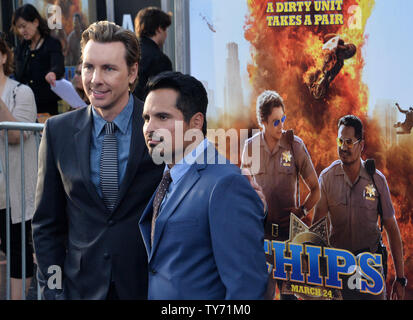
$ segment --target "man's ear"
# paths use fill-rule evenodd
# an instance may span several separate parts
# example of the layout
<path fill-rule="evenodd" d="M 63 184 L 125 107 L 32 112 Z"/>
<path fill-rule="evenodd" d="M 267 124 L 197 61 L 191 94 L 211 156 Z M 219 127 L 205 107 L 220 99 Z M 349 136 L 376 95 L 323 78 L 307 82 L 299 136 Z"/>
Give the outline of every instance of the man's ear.
<path fill-rule="evenodd" d="M 138 63 L 136 63 L 130 67 L 129 70 L 129 83 L 132 84 L 133 84 L 138 76 L 138 70 L 139 68 Z"/>
<path fill-rule="evenodd" d="M 160 34 L 158 33 L 162 33 L 163 30 L 162 27 L 159 26 L 156 30 L 155 35 Z"/>
<path fill-rule="evenodd" d="M 199 113 L 194 114 L 191 119 L 189 124 L 191 129 L 197 129 L 202 130 L 205 119 L 205 117 L 201 112 L 197 112 Z"/>

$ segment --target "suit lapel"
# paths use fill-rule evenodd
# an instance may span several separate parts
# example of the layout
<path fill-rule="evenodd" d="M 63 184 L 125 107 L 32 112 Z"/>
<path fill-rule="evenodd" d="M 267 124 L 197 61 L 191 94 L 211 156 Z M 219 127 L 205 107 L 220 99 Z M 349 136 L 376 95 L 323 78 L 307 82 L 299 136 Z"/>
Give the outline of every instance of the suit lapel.
<path fill-rule="evenodd" d="M 198 168 L 196 165 L 192 165 L 188 172 L 185 175 L 180 182 L 177 188 L 174 190 L 169 199 L 166 203 L 157 219 L 156 224 L 152 249 L 149 256 L 149 262 L 155 252 L 164 229 L 167 222 L 169 218 L 174 212 L 176 208 L 196 182 L 200 177 L 198 172 Z M 149 242 L 150 240 L 150 230 L 149 232 Z M 152 204 L 150 207 L 152 208 Z"/>
<path fill-rule="evenodd" d="M 139 226 L 141 231 L 142 236 L 146 249 L 148 257 L 150 256 L 151 248 L 150 238 L 151 236 L 151 225 L 153 210 L 153 203 L 156 192 L 157 191 L 155 191 L 151 198 L 151 199 L 142 214 L 141 218 L 139 222 Z"/>
<path fill-rule="evenodd" d="M 90 144 L 92 125 L 92 113 L 91 106 L 89 106 L 86 111 L 86 116 L 80 118 L 79 127 L 78 125 L 79 131 L 74 135 L 74 139 L 76 143 L 76 147 L 75 148 L 80 169 L 82 175 L 83 181 L 90 196 L 97 204 L 99 209 L 104 212 L 107 210 L 104 205 L 102 200 L 98 194 L 95 187 L 92 182 L 90 178 Z"/>
<path fill-rule="evenodd" d="M 143 156 L 146 147 L 143 142 L 144 140 L 142 128 L 143 128 L 142 109 L 142 103 L 134 96 L 134 107 L 132 115 L 132 131 L 131 138 L 128 161 L 125 174 L 121 186 L 120 184 L 118 201 L 116 206 L 112 213 L 116 212 L 116 208 L 119 206 L 135 176 L 138 168 Z"/>
<path fill-rule="evenodd" d="M 200 178 L 200 174 L 199 172 L 206 168 L 208 163 L 220 163 L 218 160 L 219 155 L 215 148 L 212 144 L 209 144 L 206 151 L 205 151 L 199 156 L 204 158 L 201 164 L 194 163 L 182 179 L 177 187 L 173 192 L 163 208 L 161 213 L 157 219 L 154 237 L 153 247 L 151 248 L 150 240 L 151 234 L 151 226 L 153 211 L 153 202 L 156 192 L 153 195 L 150 201 L 145 209 L 139 222 L 142 235 L 148 255 L 148 261 L 150 262 L 158 246 L 164 229 L 168 220 L 174 212 L 177 207 Z"/>

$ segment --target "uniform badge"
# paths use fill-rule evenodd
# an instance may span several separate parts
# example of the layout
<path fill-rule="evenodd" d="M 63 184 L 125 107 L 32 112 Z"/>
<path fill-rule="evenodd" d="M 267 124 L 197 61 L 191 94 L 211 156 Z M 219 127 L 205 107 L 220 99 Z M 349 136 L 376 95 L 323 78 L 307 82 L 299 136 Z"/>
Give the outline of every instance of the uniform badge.
<path fill-rule="evenodd" d="M 286 167 L 290 167 L 291 165 L 292 156 L 290 150 L 289 150 L 282 152 L 281 162 L 282 166 Z"/>
<path fill-rule="evenodd" d="M 375 188 L 372 184 L 368 184 L 370 185 L 365 186 L 363 194 L 364 198 L 368 200 L 373 201 L 376 199 L 376 192 L 377 192 Z"/>

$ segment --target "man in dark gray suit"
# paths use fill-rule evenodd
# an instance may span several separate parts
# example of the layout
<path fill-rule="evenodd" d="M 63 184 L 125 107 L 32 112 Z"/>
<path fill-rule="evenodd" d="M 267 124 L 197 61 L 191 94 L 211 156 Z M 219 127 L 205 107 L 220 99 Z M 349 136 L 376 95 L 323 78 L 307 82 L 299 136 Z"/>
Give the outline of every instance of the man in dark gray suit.
<path fill-rule="evenodd" d="M 155 165 L 148 154 L 143 137 L 142 102 L 131 94 L 137 81 L 139 54 L 139 46 L 135 34 L 109 22 L 93 23 L 82 35 L 82 81 L 91 105 L 86 108 L 50 118 L 46 123 L 39 151 L 39 171 L 36 195 L 36 208 L 32 224 L 34 244 L 38 265 L 38 277 L 45 299 L 147 299 L 147 257 L 138 224 L 142 212 L 161 179 L 163 168 Z"/>

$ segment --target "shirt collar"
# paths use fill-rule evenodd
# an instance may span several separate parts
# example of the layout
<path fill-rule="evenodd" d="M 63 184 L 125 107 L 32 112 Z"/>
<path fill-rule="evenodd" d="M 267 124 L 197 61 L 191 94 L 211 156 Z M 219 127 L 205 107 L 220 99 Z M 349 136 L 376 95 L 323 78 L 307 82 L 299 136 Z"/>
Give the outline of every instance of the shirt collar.
<path fill-rule="evenodd" d="M 286 149 L 290 149 L 291 145 L 288 141 L 287 139 L 287 135 L 285 130 L 283 130 L 282 136 L 279 143 L 282 148 Z"/>
<path fill-rule="evenodd" d="M 159 47 L 155 41 L 148 37 L 144 36 L 143 36 L 139 39 L 143 42 L 145 42 L 150 45 L 157 48 L 158 50 L 159 48 Z"/>
<path fill-rule="evenodd" d="M 191 165 L 195 163 L 197 158 L 205 151 L 209 144 L 210 143 L 206 137 L 202 142 L 198 144 L 199 145 L 177 163 L 170 169 L 166 164 L 164 171 L 165 172 L 169 170 L 170 170 L 170 172 L 173 184 L 175 184 L 179 182 L 179 181 L 183 176 L 189 169 Z"/>
<path fill-rule="evenodd" d="M 359 178 L 363 178 L 367 180 L 370 180 L 370 177 L 365 168 L 365 161 L 361 159 L 360 158 L 361 163 L 360 170 L 358 177 Z M 345 175 L 345 173 L 343 168 L 343 164 L 340 159 L 340 165 L 338 166 L 337 167 L 335 174 L 336 175 Z M 358 180 L 359 179 L 355 180 L 358 181 Z"/>
<path fill-rule="evenodd" d="M 287 141 L 285 133 L 287 131 L 283 131 L 281 138 L 274 147 L 273 150 L 270 150 L 264 136 L 264 131 L 261 131 L 261 143 L 260 147 L 265 149 L 269 153 L 272 155 L 278 152 L 281 146 L 284 149 L 290 149 L 290 145 Z"/>
<path fill-rule="evenodd" d="M 133 96 L 131 93 L 127 104 L 123 109 L 117 116 L 113 121 L 118 129 L 123 133 L 121 134 L 126 134 L 127 130 L 133 111 Z M 100 135 L 106 123 L 106 121 L 98 114 L 92 105 L 92 112 L 94 124 L 94 131 L 96 136 Z"/>

